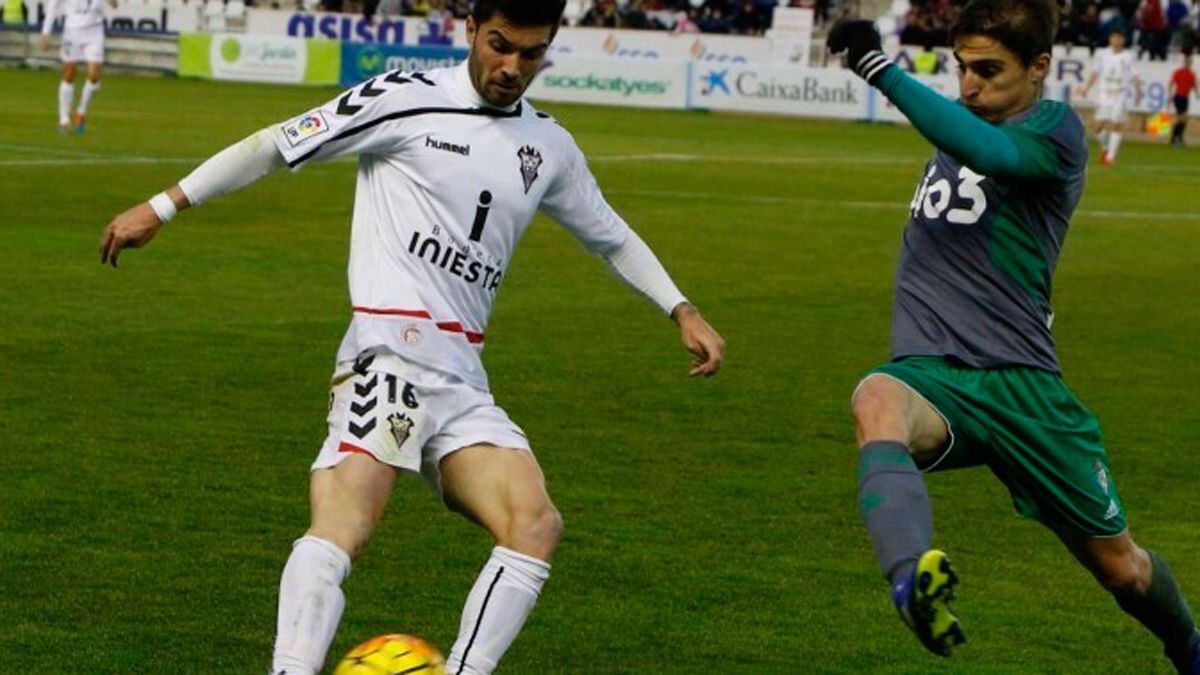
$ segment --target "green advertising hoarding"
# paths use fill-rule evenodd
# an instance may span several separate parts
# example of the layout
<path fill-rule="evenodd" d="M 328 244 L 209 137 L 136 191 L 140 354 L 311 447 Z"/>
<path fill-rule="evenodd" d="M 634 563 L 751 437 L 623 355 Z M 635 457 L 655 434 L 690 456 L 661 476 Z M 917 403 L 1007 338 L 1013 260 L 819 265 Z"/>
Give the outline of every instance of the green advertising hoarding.
<path fill-rule="evenodd" d="M 178 75 L 184 77 L 253 82 L 321 85 L 337 85 L 341 66 L 341 49 L 339 41 L 306 39 L 290 37 L 225 33 L 186 33 L 180 35 Z"/>

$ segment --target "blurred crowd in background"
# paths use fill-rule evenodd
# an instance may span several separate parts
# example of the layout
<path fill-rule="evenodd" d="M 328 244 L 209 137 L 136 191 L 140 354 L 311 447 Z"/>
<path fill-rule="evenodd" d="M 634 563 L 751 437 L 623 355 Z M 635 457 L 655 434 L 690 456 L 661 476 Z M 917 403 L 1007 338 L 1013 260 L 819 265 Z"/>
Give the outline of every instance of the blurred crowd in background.
<path fill-rule="evenodd" d="M 1127 44 L 1137 51 L 1140 58 L 1165 60 L 1169 51 L 1176 50 L 1189 53 L 1195 50 L 1200 29 L 1200 0 L 1066 0 L 1060 3 L 1060 21 L 1056 42 L 1094 49 L 1108 45 L 1108 35 L 1115 30 L 1126 33 Z M 946 46 L 949 29 L 964 3 L 951 0 L 910 0 L 910 4 L 898 27 L 900 39 L 903 44 L 926 46 Z"/>

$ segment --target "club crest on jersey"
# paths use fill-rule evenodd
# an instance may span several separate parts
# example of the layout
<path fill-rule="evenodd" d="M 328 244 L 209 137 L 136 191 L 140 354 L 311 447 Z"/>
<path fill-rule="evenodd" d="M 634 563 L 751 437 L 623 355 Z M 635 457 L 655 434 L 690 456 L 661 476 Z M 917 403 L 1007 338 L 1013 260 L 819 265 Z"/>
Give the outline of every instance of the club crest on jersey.
<path fill-rule="evenodd" d="M 404 413 L 397 412 L 390 415 L 387 419 L 391 433 L 398 447 L 403 445 L 410 435 L 413 425 L 413 420 Z"/>
<path fill-rule="evenodd" d="M 521 172 L 524 183 L 525 192 L 527 195 L 531 187 L 538 177 L 538 171 L 543 162 L 542 156 L 538 150 L 532 146 L 522 146 L 517 153 L 521 163 Z"/>
<path fill-rule="evenodd" d="M 290 145 L 294 147 L 308 139 L 322 134 L 329 131 L 329 127 L 321 112 L 317 109 L 283 125 L 282 129 Z"/>

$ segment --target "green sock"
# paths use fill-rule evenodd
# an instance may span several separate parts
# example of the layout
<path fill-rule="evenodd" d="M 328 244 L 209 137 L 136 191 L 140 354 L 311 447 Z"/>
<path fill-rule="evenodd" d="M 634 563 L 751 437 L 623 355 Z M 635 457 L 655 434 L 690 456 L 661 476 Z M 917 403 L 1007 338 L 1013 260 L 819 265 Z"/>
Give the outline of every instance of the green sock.
<path fill-rule="evenodd" d="M 1180 673 L 1190 673 L 1194 645 L 1197 636 L 1195 622 L 1191 611 L 1168 567 L 1153 551 L 1148 551 L 1153 567 L 1151 583 L 1144 595 L 1133 595 L 1113 594 L 1122 609 L 1141 623 L 1163 642 L 1165 653 Z"/>
<path fill-rule="evenodd" d="M 858 469 L 860 510 L 883 574 L 893 585 L 910 579 L 920 555 L 930 548 L 933 530 L 931 507 L 924 481 L 905 444 L 891 441 L 872 441 L 860 448 Z"/>

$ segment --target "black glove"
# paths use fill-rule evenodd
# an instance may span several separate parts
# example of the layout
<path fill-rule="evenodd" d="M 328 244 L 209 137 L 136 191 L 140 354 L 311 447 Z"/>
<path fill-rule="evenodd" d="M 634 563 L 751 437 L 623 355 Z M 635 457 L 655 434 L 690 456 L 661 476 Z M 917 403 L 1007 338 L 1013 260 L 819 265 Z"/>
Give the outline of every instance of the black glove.
<path fill-rule="evenodd" d="M 841 20 L 832 27 L 827 37 L 827 47 L 831 53 L 836 54 L 845 51 L 847 64 L 873 86 L 890 62 L 881 50 L 881 36 L 873 22 L 865 20 Z"/>

